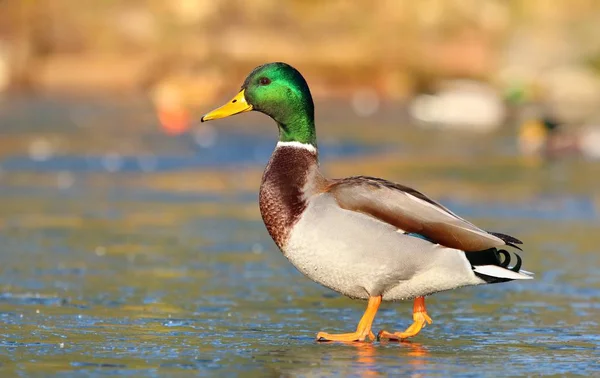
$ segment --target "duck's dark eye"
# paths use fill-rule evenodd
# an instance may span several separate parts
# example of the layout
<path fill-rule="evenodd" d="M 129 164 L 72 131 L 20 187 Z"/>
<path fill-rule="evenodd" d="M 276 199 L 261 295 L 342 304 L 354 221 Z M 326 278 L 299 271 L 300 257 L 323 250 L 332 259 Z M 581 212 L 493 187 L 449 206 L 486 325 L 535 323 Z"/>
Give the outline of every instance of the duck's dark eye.
<path fill-rule="evenodd" d="M 259 84 L 265 86 L 265 85 L 269 85 L 271 82 L 271 80 L 269 78 L 265 77 L 261 77 L 259 80 Z"/>

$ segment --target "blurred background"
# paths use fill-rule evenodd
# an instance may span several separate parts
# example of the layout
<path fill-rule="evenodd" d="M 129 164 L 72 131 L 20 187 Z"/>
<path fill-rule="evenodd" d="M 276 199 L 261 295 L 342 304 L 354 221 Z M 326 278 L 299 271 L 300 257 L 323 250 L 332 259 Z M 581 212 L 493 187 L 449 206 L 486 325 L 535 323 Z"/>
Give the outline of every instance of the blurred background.
<path fill-rule="evenodd" d="M 600 282 L 594 268 L 600 265 L 600 105 L 600 2 L 593 0 L 428 0 L 413 1 L 217 0 L 132 0 L 128 1 L 0 0 L 0 319 L 6 326 L 1 336 L 0 368 L 10 374 L 183 374 L 188 371 L 204 374 L 308 375 L 471 374 L 485 371 L 493 375 L 597 373 L 598 329 Z M 312 339 L 318 330 L 348 331 L 361 315 L 363 304 L 342 298 L 300 276 L 275 247 L 263 227 L 256 200 L 261 174 L 276 141 L 275 125 L 262 114 L 248 114 L 202 125 L 198 117 L 234 96 L 248 73 L 257 65 L 272 61 L 285 61 L 303 72 L 315 99 L 322 167 L 329 176 L 376 175 L 417 188 L 484 228 L 512 234 L 525 241 L 524 268 L 537 273 L 536 281 L 460 290 L 435 296 L 429 309 L 435 322 L 412 343 L 352 347 L 314 345 Z M 410 318 L 410 303 L 387 307 L 378 318 L 383 327 L 403 329 Z"/>
<path fill-rule="evenodd" d="M 487 133 L 512 127 L 520 154 L 579 154 L 600 157 L 597 104 L 600 94 L 600 43 L 598 39 L 600 6 L 594 0 L 558 1 L 549 6 L 545 1 L 382 1 L 377 3 L 336 1 L 284 1 L 256 0 L 250 5 L 242 1 L 84 1 L 34 1 L 4 1 L 0 3 L 0 91 L 3 97 L 3 129 L 16 127 L 10 118 L 11 110 L 26 102 L 62 102 L 52 108 L 66 107 L 65 113 L 77 126 L 88 125 L 96 102 L 129 102 L 123 111 L 146 119 L 122 122 L 119 128 L 130 130 L 148 128 L 158 121 L 167 135 L 188 132 L 200 113 L 232 94 L 252 67 L 270 61 L 286 61 L 300 69 L 308 79 L 322 115 L 333 114 L 333 108 L 348 116 L 339 122 L 379 116 L 392 121 L 399 128 L 418 126 Z M 2 138 L 2 150 L 7 152 L 16 145 L 8 138 Z M 85 98 L 87 109 L 82 111 L 74 102 Z"/>

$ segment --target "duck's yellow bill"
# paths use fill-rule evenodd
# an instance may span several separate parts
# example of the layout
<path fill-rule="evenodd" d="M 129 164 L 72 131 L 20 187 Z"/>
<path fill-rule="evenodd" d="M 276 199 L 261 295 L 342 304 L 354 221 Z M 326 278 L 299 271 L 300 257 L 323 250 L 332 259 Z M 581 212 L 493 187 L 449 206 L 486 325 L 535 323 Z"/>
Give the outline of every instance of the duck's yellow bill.
<path fill-rule="evenodd" d="M 241 90 L 233 99 L 224 105 L 206 114 L 201 118 L 201 122 L 217 119 L 223 118 L 244 112 L 249 111 L 253 109 L 252 105 L 248 104 L 245 98 L 244 94 L 245 90 Z"/>

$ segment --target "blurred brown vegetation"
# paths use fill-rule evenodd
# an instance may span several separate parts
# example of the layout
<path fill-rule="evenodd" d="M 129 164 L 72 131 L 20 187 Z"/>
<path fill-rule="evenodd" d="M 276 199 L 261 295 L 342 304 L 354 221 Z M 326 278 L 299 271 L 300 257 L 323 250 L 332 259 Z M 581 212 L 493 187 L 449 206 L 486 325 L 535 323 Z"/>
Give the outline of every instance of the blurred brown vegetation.
<path fill-rule="evenodd" d="M 595 94 L 599 87 L 597 76 L 600 61 L 600 0 L 423 0 L 417 1 L 383 0 L 379 1 L 249 0 L 128 0 L 2 0 L 0 4 L 0 87 L 56 92 L 124 93 L 174 87 L 197 103 L 211 102 L 225 91 L 230 92 L 253 66 L 269 61 L 286 61 L 299 68 L 307 76 L 316 95 L 326 97 L 345 97 L 354 90 L 368 87 L 384 99 L 401 100 L 430 88 L 437 80 L 447 78 L 472 78 L 489 82 L 505 92 L 517 87 L 520 95 L 556 86 L 556 70 L 569 71 L 559 88 L 579 80 Z"/>

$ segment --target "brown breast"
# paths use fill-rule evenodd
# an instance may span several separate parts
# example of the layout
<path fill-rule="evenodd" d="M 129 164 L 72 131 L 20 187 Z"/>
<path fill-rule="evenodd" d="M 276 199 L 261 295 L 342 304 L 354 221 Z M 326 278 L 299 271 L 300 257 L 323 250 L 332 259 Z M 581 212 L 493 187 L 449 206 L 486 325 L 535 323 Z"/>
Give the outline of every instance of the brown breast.
<path fill-rule="evenodd" d="M 275 150 L 263 175 L 259 197 L 259 204 L 262 217 L 268 231 L 279 248 L 283 247 L 287 241 L 292 227 L 298 220 L 307 205 L 307 195 L 311 195 L 315 190 L 325 185 L 319 185 L 323 180 L 318 171 L 318 162 L 316 154 L 302 148 L 283 146 Z"/>

